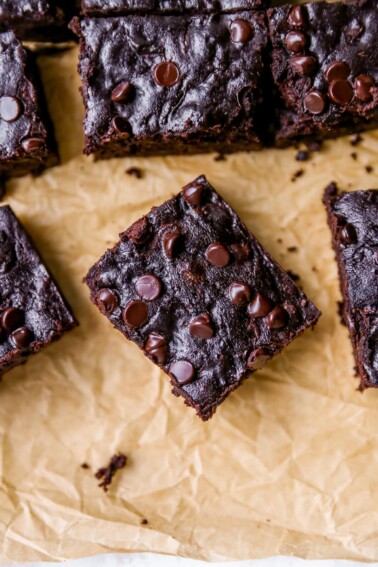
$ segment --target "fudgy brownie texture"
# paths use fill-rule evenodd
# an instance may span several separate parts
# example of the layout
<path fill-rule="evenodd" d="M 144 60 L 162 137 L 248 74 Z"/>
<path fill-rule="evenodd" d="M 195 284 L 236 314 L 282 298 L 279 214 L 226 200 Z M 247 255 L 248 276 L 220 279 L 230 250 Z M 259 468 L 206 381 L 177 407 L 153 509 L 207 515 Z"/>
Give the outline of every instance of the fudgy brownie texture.
<path fill-rule="evenodd" d="M 16 38 L 12 31 L 0 33 L 0 177 L 10 177 L 19 176 L 29 173 L 37 174 L 47 167 L 58 163 L 58 159 L 50 120 L 47 114 L 47 109 L 38 75 L 37 69 L 31 53 L 26 52 L 22 45 Z"/>
<path fill-rule="evenodd" d="M 148 358 L 170 375 L 174 395 L 184 397 L 186 404 L 194 408 L 203 420 L 209 419 L 219 404 L 253 372 L 261 367 L 307 328 L 316 324 L 320 313 L 282 268 L 275 262 L 243 224 L 235 212 L 208 183 L 202 175 L 186 187 L 178 195 L 156 208 L 129 228 L 115 247 L 107 252 L 90 270 L 85 280 L 90 290 L 92 301 L 123 335 L 137 344 Z"/>
<path fill-rule="evenodd" d="M 338 194 L 337 184 L 333 183 L 325 190 L 324 199 L 338 264 L 343 301 L 342 308 L 343 319 L 348 328 L 353 346 L 357 372 L 361 380 L 360 385 L 361 391 L 369 387 L 378 387 L 378 222 L 378 190 L 359 191 Z"/>
<path fill-rule="evenodd" d="M 270 4 L 270 0 L 82 0 L 82 10 L 85 16 L 123 15 L 134 13 L 140 13 L 141 15 L 152 14 L 209 13 L 230 13 L 243 10 L 260 9 L 266 8 Z"/>
<path fill-rule="evenodd" d="M 48 0 L 0 0 L 0 29 L 12 28 L 15 32 L 18 38 L 24 40 L 48 42 L 58 42 L 74 38 L 67 27 L 70 19 L 74 14 L 74 0 L 46 1 Z"/>
<path fill-rule="evenodd" d="M 38 352 L 45 346 L 58 339 L 77 324 L 59 289 L 44 265 L 31 240 L 9 206 L 2 206 L 0 210 L 0 375 L 11 368 L 26 361 L 28 356 Z"/>
<path fill-rule="evenodd" d="M 272 48 L 272 73 L 279 96 L 278 125 L 275 142 L 279 146 L 285 146 L 307 137 L 318 139 L 336 136 L 378 126 L 378 52 L 377 46 L 378 28 L 378 15 L 377 0 L 357 0 L 349 3 L 311 3 L 294 6 L 285 5 L 268 11 L 268 15 Z"/>
<path fill-rule="evenodd" d="M 146 155 L 199 153 L 209 151 L 227 152 L 261 148 L 260 129 L 264 64 L 263 58 L 267 43 L 267 32 L 264 13 L 251 11 L 230 15 L 167 16 L 132 16 L 116 18 L 88 18 L 80 22 L 77 18 L 72 25 L 81 38 L 81 46 L 79 70 L 82 78 L 82 93 L 86 110 L 85 126 L 86 154 L 94 153 L 98 159 L 134 154 Z"/>

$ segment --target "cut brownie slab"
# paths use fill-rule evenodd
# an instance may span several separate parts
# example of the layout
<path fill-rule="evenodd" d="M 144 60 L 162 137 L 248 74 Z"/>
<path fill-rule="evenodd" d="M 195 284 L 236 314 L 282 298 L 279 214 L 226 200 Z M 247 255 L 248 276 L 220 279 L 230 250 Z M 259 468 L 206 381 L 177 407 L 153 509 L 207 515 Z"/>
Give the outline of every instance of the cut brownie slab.
<path fill-rule="evenodd" d="M 310 3 L 294 6 L 283 6 L 268 11 L 269 24 L 272 43 L 272 74 L 282 104 L 278 112 L 278 129 L 276 135 L 277 146 L 284 146 L 306 137 L 318 139 L 336 136 L 378 126 L 378 51 L 377 47 L 378 25 L 377 0 L 357 0 L 349 3 Z"/>
<path fill-rule="evenodd" d="M 42 261 L 31 240 L 9 206 L 2 206 L 0 210 L 0 375 L 12 367 L 24 362 L 29 355 L 36 353 L 45 346 L 58 339 L 77 324 L 60 291 Z"/>
<path fill-rule="evenodd" d="M 123 15 L 132 13 L 151 14 L 208 13 L 230 13 L 243 10 L 260 9 L 266 8 L 270 4 L 270 0 L 168 0 L 82 0 L 82 11 L 86 16 Z"/>
<path fill-rule="evenodd" d="M 203 420 L 210 418 L 219 404 L 253 372 L 259 368 L 305 330 L 317 323 L 320 313 L 282 268 L 275 262 L 248 230 L 233 210 L 208 183 L 204 176 L 183 188 L 181 193 L 153 210 L 122 234 L 120 242 L 103 256 L 90 270 L 85 280 L 90 289 L 91 299 L 125 337 L 134 341 L 146 355 L 170 376 L 174 395 L 183 396 L 187 405 L 192 406 Z"/>
<path fill-rule="evenodd" d="M 359 389 L 363 390 L 369 387 L 378 387 L 378 221 L 378 190 L 359 191 L 338 194 L 337 186 L 333 183 L 325 190 L 324 201 L 327 211 L 329 225 L 332 233 L 333 243 L 337 258 L 343 300 L 342 315 L 350 334 L 353 346 L 357 371 L 361 381 Z"/>
<path fill-rule="evenodd" d="M 29 173 L 36 174 L 47 167 L 58 163 L 51 123 L 48 117 L 44 98 L 36 67 L 32 55 L 25 50 L 12 31 L 0 33 L 0 177 L 20 176 Z"/>
<path fill-rule="evenodd" d="M 226 152 L 247 149 L 257 149 L 261 147 L 259 123 L 262 119 L 261 112 L 264 65 L 263 58 L 267 43 L 267 34 L 264 12 L 241 12 L 236 15 L 160 16 L 132 16 L 116 18 L 89 18 L 82 21 L 76 20 L 72 25 L 81 38 L 81 47 L 79 68 L 82 79 L 82 92 L 86 110 L 85 127 L 86 144 L 85 153 L 95 153 L 97 158 L 107 158 L 132 154 L 148 155 L 177 153 L 181 154 L 211 151 Z"/>

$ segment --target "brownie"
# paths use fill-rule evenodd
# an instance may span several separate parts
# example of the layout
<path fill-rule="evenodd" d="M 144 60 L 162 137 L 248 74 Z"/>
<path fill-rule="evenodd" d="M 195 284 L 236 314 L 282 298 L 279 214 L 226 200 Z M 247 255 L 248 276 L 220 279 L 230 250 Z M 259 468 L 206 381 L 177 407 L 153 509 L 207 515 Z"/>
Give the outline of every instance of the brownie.
<path fill-rule="evenodd" d="M 36 174 L 49 166 L 55 165 L 58 161 L 51 123 L 47 113 L 47 108 L 37 70 L 32 54 L 26 51 L 16 37 L 12 31 L 0 33 L 0 177 L 15 177 L 29 173 Z"/>
<path fill-rule="evenodd" d="M 213 151 L 224 153 L 238 150 L 259 149 L 262 145 L 260 131 L 265 49 L 267 45 L 267 32 L 264 13 L 243 11 L 236 15 L 158 16 L 143 17 L 135 15 L 116 18 L 89 18 L 80 22 L 77 18 L 72 25 L 81 38 L 80 62 L 79 68 L 82 79 L 82 93 L 86 110 L 85 126 L 86 154 L 94 153 L 97 158 L 108 158 L 126 155 L 186 154 Z"/>
<path fill-rule="evenodd" d="M 317 139 L 337 136 L 378 126 L 378 17 L 377 0 L 358 0 L 350 3 L 310 3 L 294 6 L 285 5 L 268 11 L 268 15 L 272 47 L 272 72 L 279 99 L 278 105 L 276 141 L 277 146 L 286 146 L 307 137 Z"/>
<path fill-rule="evenodd" d="M 54 43 L 74 38 L 68 28 L 68 22 L 74 14 L 74 0 L 46 1 L 48 0 L 0 0 L 0 29 L 12 28 L 18 37 L 23 40 L 43 42 L 47 41 Z"/>
<path fill-rule="evenodd" d="M 250 373 L 260 368 L 307 328 L 314 326 L 321 314 L 282 268 L 276 263 L 244 225 L 235 212 L 208 183 L 202 175 L 187 186 L 176 196 L 161 205 L 139 220 L 120 236 L 120 242 L 105 254 L 90 270 L 85 279 L 90 291 L 92 301 L 123 335 L 137 344 L 147 357 L 170 376 L 174 394 L 185 399 L 186 404 L 194 408 L 203 420 L 209 419 L 221 402 L 247 378 Z"/>
<path fill-rule="evenodd" d="M 124 15 L 132 13 L 140 13 L 141 15 L 154 14 L 207 13 L 231 13 L 243 10 L 260 9 L 266 8 L 270 4 L 270 0 L 82 0 L 82 12 L 87 16 L 97 16 Z"/>
<path fill-rule="evenodd" d="M 26 361 L 28 356 L 38 352 L 45 346 L 58 339 L 77 324 L 70 310 L 56 284 L 43 263 L 31 240 L 9 206 L 2 206 L 0 212 L 0 375 L 11 368 Z"/>
<path fill-rule="evenodd" d="M 369 190 L 338 194 L 337 184 L 333 183 L 325 190 L 324 199 L 338 264 L 342 296 L 342 317 L 349 330 L 354 352 L 357 372 L 360 378 L 360 391 L 372 387 L 378 387 L 378 223 L 378 190 Z"/>

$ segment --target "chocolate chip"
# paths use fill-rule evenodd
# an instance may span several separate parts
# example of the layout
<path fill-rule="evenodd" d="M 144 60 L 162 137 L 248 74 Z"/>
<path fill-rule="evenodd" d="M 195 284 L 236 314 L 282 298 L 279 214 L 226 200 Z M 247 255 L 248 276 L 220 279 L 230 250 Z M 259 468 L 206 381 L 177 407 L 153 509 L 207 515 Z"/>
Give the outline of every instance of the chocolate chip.
<path fill-rule="evenodd" d="M 283 327 L 287 324 L 288 320 L 288 313 L 283 307 L 278 305 L 278 306 L 274 307 L 272 311 L 266 316 L 265 321 L 267 325 L 270 329 L 279 329 Z"/>
<path fill-rule="evenodd" d="M 295 159 L 297 160 L 295 161 L 301 161 L 299 162 L 307 161 L 309 158 L 309 152 L 305 150 L 300 150 L 296 155 Z"/>
<path fill-rule="evenodd" d="M 130 239 L 133 243 L 138 245 L 143 244 L 148 241 L 151 235 L 150 227 L 148 221 L 146 217 L 143 218 L 135 222 L 126 232 L 126 234 Z"/>
<path fill-rule="evenodd" d="M 123 319 L 126 324 L 134 328 L 140 327 L 147 321 L 148 317 L 148 310 L 146 305 L 142 301 L 134 300 L 129 302 L 124 310 L 123 315 Z"/>
<path fill-rule="evenodd" d="M 190 362 L 183 360 L 175 362 L 171 365 L 170 370 L 171 375 L 175 378 L 180 385 L 185 385 L 193 381 L 195 375 L 195 371 L 193 366 Z"/>
<path fill-rule="evenodd" d="M 347 80 L 343 79 L 337 79 L 333 81 L 329 84 L 328 94 L 329 98 L 335 103 L 341 105 L 349 103 L 353 97 L 353 89 L 351 84 Z"/>
<path fill-rule="evenodd" d="M 375 81 L 371 76 L 367 75 L 359 75 L 355 80 L 354 90 L 355 88 L 355 94 L 357 98 L 364 102 L 368 102 L 372 98 L 371 91 L 372 87 L 375 85 Z"/>
<path fill-rule="evenodd" d="M 16 308 L 12 307 L 9 307 L 2 312 L 0 316 L 0 326 L 8 333 L 10 333 L 23 325 L 25 320 L 24 313 L 21 309 Z"/>
<path fill-rule="evenodd" d="M 136 289 L 139 296 L 146 301 L 154 301 L 160 296 L 162 289 L 161 281 L 155 275 L 148 274 L 139 278 L 135 285 Z"/>
<path fill-rule="evenodd" d="M 305 109 L 309 112 L 313 114 L 319 114 L 323 112 L 325 108 L 325 100 L 323 94 L 319 91 L 314 90 L 307 93 L 304 99 L 304 103 Z"/>
<path fill-rule="evenodd" d="M 288 23 L 292 26 L 297 27 L 303 26 L 305 23 L 305 16 L 304 11 L 302 6 L 298 5 L 293 7 L 290 13 L 288 19 Z"/>
<path fill-rule="evenodd" d="M 236 259 L 240 262 L 245 261 L 249 256 L 251 252 L 250 244 L 246 243 L 235 243 L 230 246 L 230 248 Z"/>
<path fill-rule="evenodd" d="M 178 68 L 176 64 L 171 61 L 164 61 L 156 66 L 153 72 L 153 76 L 155 81 L 159 86 L 168 88 L 171 87 L 177 83 L 180 77 L 180 73 Z"/>
<path fill-rule="evenodd" d="M 300 32 L 296 31 L 291 31 L 286 35 L 285 42 L 286 46 L 290 51 L 295 52 L 299 52 L 303 51 L 306 45 L 306 38 L 304 34 Z"/>
<path fill-rule="evenodd" d="M 179 251 L 180 245 L 182 238 L 182 233 L 178 230 L 174 230 L 164 234 L 162 239 L 164 251 L 168 259 L 172 260 L 176 257 Z"/>
<path fill-rule="evenodd" d="M 237 19 L 232 22 L 230 29 L 231 31 L 231 38 L 232 42 L 237 43 L 244 43 L 248 41 L 253 37 L 254 31 L 252 25 L 248 21 L 241 19 Z"/>
<path fill-rule="evenodd" d="M 12 122 L 18 119 L 22 113 L 22 104 L 20 100 L 16 97 L 12 96 L 4 96 L 0 98 L 0 118 L 7 122 Z"/>
<path fill-rule="evenodd" d="M 204 185 L 195 181 L 194 183 L 188 185 L 183 188 L 183 197 L 186 202 L 195 207 L 199 206 L 201 204 L 204 190 Z"/>
<path fill-rule="evenodd" d="M 127 81 L 123 81 L 116 86 L 113 90 L 111 94 L 111 100 L 115 103 L 124 103 L 130 100 L 133 89 L 131 83 Z"/>
<path fill-rule="evenodd" d="M 23 149 L 27 153 L 33 153 L 42 149 L 45 147 L 45 142 L 40 138 L 28 138 L 23 140 L 21 144 Z"/>
<path fill-rule="evenodd" d="M 165 364 L 167 357 L 168 351 L 165 337 L 153 331 L 149 336 L 147 341 L 145 345 L 145 350 L 152 356 L 153 360 L 159 364 Z"/>
<path fill-rule="evenodd" d="M 339 237 L 341 242 L 346 245 L 352 244 L 357 242 L 357 234 L 355 229 L 353 225 L 349 224 L 345 224 L 339 231 Z"/>
<path fill-rule="evenodd" d="M 233 282 L 229 288 L 229 295 L 231 300 L 233 304 L 239 306 L 249 302 L 251 293 L 248 285 L 243 282 Z"/>
<path fill-rule="evenodd" d="M 310 75 L 313 73 L 316 66 L 316 61 L 314 57 L 307 55 L 298 55 L 291 58 L 290 61 L 291 66 L 294 72 L 301 75 Z"/>
<path fill-rule="evenodd" d="M 227 249 L 220 243 L 212 243 L 207 249 L 205 254 L 206 258 L 213 266 L 221 268 L 227 266 L 230 260 L 230 255 Z"/>
<path fill-rule="evenodd" d="M 335 61 L 329 65 L 325 71 L 324 75 L 326 79 L 329 83 L 337 79 L 347 79 L 350 73 L 350 68 L 346 62 L 340 61 Z"/>
<path fill-rule="evenodd" d="M 118 299 L 114 293 L 108 288 L 104 288 L 99 291 L 96 296 L 96 303 L 101 311 L 107 315 L 111 315 L 118 305 Z"/>
<path fill-rule="evenodd" d="M 120 116 L 116 116 L 112 118 L 111 124 L 111 128 L 118 134 L 130 134 L 132 133 L 132 129 L 130 123 L 125 119 Z"/>
<path fill-rule="evenodd" d="M 247 367 L 252 370 L 258 370 L 262 368 L 271 357 L 271 354 L 264 348 L 260 348 L 251 352 L 248 358 L 247 363 Z"/>
<path fill-rule="evenodd" d="M 274 303 L 268 298 L 260 293 L 256 293 L 251 302 L 248 306 L 248 311 L 249 315 L 253 318 L 258 318 L 265 317 L 274 307 Z"/>
<path fill-rule="evenodd" d="M 207 340 L 213 337 L 214 333 L 213 325 L 212 325 L 210 317 L 208 314 L 202 314 L 192 320 L 189 326 L 189 330 L 191 335 L 201 339 Z"/>
<path fill-rule="evenodd" d="M 27 349 L 30 344 L 33 340 L 34 337 L 32 332 L 28 327 L 23 326 L 14 331 L 10 336 L 11 341 L 17 349 L 23 350 Z"/>

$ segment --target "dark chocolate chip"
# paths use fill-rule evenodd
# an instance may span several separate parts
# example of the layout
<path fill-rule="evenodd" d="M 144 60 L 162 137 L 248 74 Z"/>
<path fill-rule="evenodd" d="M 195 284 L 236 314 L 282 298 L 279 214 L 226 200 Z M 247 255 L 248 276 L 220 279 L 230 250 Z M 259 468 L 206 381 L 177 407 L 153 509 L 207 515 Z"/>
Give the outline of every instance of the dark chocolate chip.
<path fill-rule="evenodd" d="M 27 153 L 33 153 L 42 149 L 45 147 L 45 141 L 40 138 L 28 138 L 23 140 L 21 144 L 23 149 Z"/>
<path fill-rule="evenodd" d="M 293 7 L 290 13 L 288 18 L 288 22 L 291 26 L 295 27 L 299 27 L 304 25 L 305 23 L 305 16 L 303 7 L 299 5 Z"/>
<path fill-rule="evenodd" d="M 309 152 L 305 150 L 300 150 L 296 155 L 295 159 L 297 160 L 295 161 L 301 161 L 299 162 L 307 161 L 309 158 Z"/>
<path fill-rule="evenodd" d="M 319 114 L 323 112 L 325 108 L 325 99 L 323 95 L 320 91 L 315 90 L 308 92 L 304 99 L 304 103 L 305 109 L 309 112 L 313 114 Z"/>
<path fill-rule="evenodd" d="M 251 23 L 245 20 L 241 19 L 235 19 L 231 24 L 230 31 L 231 29 L 231 38 L 232 42 L 237 43 L 244 43 L 248 41 L 253 37 L 254 31 Z"/>
<path fill-rule="evenodd" d="M 204 190 L 203 184 L 196 182 L 191 184 L 184 187 L 183 190 L 183 197 L 186 202 L 195 207 L 199 206 L 201 204 Z"/>
<path fill-rule="evenodd" d="M 189 362 L 184 360 L 180 360 L 172 364 L 170 368 L 170 372 L 180 385 L 188 384 L 193 381 L 195 375 L 195 371 L 193 365 Z"/>
<path fill-rule="evenodd" d="M 28 327 L 23 326 L 15 330 L 10 336 L 11 341 L 17 349 L 24 350 L 28 348 L 34 337 L 32 332 Z"/>
<path fill-rule="evenodd" d="M 310 75 L 314 72 L 316 65 L 316 61 L 314 57 L 307 55 L 296 55 L 290 59 L 290 63 L 292 68 L 295 73 L 302 75 Z"/>
<path fill-rule="evenodd" d="M 22 113 L 22 104 L 20 100 L 16 97 L 12 96 L 4 96 L 0 98 L 0 118 L 7 122 L 12 122 L 18 119 Z"/>
<path fill-rule="evenodd" d="M 113 90 L 111 94 L 111 100 L 115 103 L 125 103 L 130 100 L 133 88 L 130 82 L 126 81 L 123 81 L 116 86 Z"/>
<path fill-rule="evenodd" d="M 281 306 L 278 305 L 266 316 L 265 321 L 267 325 L 270 329 L 279 329 L 283 327 L 287 324 L 288 320 L 288 314 L 286 310 Z"/>
<path fill-rule="evenodd" d="M 163 241 L 163 248 L 166 255 L 168 259 L 172 260 L 177 256 L 180 247 L 180 243 L 182 239 L 182 235 L 179 230 L 176 230 L 165 233 L 163 236 L 162 243 Z"/>
<path fill-rule="evenodd" d="M 104 288 L 99 291 L 96 296 L 96 303 L 101 311 L 102 312 L 108 315 L 111 315 L 118 305 L 118 299 L 114 293 L 109 288 Z"/>
<path fill-rule="evenodd" d="M 146 274 L 139 278 L 136 283 L 136 289 L 139 296 L 146 301 L 154 301 L 160 296 L 162 289 L 161 281 L 155 276 L 150 274 Z"/>
<path fill-rule="evenodd" d="M 260 348 L 251 352 L 248 358 L 247 363 L 247 367 L 252 370 L 258 370 L 262 368 L 271 357 L 271 354 L 264 348 Z"/>
<path fill-rule="evenodd" d="M 324 75 L 326 79 L 329 83 L 337 79 L 347 79 L 350 73 L 350 68 L 346 62 L 340 61 L 335 61 L 329 65 L 325 71 Z"/>
<path fill-rule="evenodd" d="M 341 242 L 346 245 L 352 244 L 357 242 L 357 234 L 355 229 L 353 225 L 349 224 L 345 224 L 347 225 L 342 226 L 339 232 L 339 237 Z"/>
<path fill-rule="evenodd" d="M 135 222 L 126 233 L 127 235 L 133 243 L 138 245 L 143 244 L 148 241 L 151 235 L 150 227 L 148 221 L 146 217 L 143 218 Z"/>
<path fill-rule="evenodd" d="M 134 328 L 140 327 L 147 321 L 148 317 L 148 309 L 146 305 L 141 301 L 137 300 L 132 300 L 134 301 L 129 302 L 124 310 L 123 315 L 123 319 L 126 324 Z"/>
<path fill-rule="evenodd" d="M 168 88 L 171 87 L 177 83 L 180 77 L 180 73 L 178 67 L 174 62 L 170 61 L 164 61 L 158 65 L 154 68 L 153 75 L 155 81 L 159 86 Z"/>
<path fill-rule="evenodd" d="M 235 243 L 230 246 L 230 248 L 236 259 L 240 262 L 246 260 L 249 256 L 251 252 L 250 244 L 246 243 Z"/>
<path fill-rule="evenodd" d="M 230 260 L 230 255 L 227 249 L 220 243 L 212 243 L 207 249 L 205 254 L 207 259 L 213 266 L 221 268 L 227 266 Z"/>
<path fill-rule="evenodd" d="M 123 134 L 123 135 L 132 133 L 132 129 L 130 123 L 125 119 L 120 116 L 116 116 L 112 118 L 111 125 L 112 129 L 118 134 Z"/>
<path fill-rule="evenodd" d="M 291 31 L 286 35 L 285 42 L 286 47 L 291 51 L 297 53 L 303 51 L 306 45 L 306 38 L 304 34 L 300 32 L 296 31 Z"/>
<path fill-rule="evenodd" d="M 351 84 L 347 80 L 343 79 L 337 79 L 333 81 L 329 84 L 328 94 L 329 98 L 336 104 L 342 105 L 348 103 L 352 100 L 353 96 L 353 89 Z"/>
<path fill-rule="evenodd" d="M 355 88 L 355 94 L 357 98 L 364 102 L 368 102 L 372 98 L 371 91 L 372 87 L 375 85 L 375 81 L 371 76 L 367 75 L 359 75 L 355 80 L 354 90 Z"/>
<path fill-rule="evenodd" d="M 248 311 L 249 315 L 253 318 L 258 318 L 265 317 L 274 307 L 274 303 L 268 298 L 260 293 L 256 293 L 251 302 L 248 306 Z"/>
<path fill-rule="evenodd" d="M 201 339 L 207 340 L 213 337 L 214 331 L 209 314 L 202 314 L 191 321 L 189 326 L 189 330 L 191 335 Z"/>
<path fill-rule="evenodd" d="M 229 288 L 229 295 L 231 300 L 233 304 L 238 306 L 243 305 L 249 302 L 251 293 L 248 285 L 243 282 L 233 282 Z"/>
<path fill-rule="evenodd" d="M 145 350 L 151 355 L 155 362 L 159 364 L 163 364 L 166 362 L 168 351 L 165 337 L 153 331 L 149 336 L 147 341 L 145 345 Z"/>
<path fill-rule="evenodd" d="M 12 307 L 9 307 L 2 312 L 0 316 L 0 326 L 8 333 L 10 333 L 18 328 L 23 326 L 25 318 L 24 313 L 21 309 L 16 308 Z"/>

